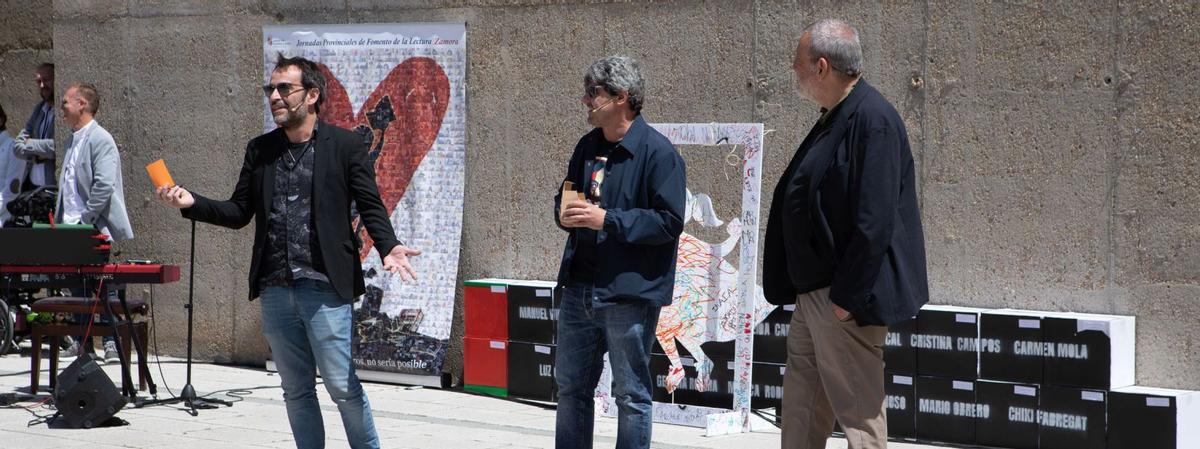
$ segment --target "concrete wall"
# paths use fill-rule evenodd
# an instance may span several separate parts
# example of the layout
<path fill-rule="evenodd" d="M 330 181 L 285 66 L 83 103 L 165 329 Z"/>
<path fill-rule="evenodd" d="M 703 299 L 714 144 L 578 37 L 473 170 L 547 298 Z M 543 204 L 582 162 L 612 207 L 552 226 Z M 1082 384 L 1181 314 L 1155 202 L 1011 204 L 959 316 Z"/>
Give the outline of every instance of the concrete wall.
<path fill-rule="evenodd" d="M 918 161 L 934 303 L 1130 314 L 1138 316 L 1138 382 L 1152 386 L 1200 388 L 1200 218 L 1200 147 L 1196 117 L 1200 96 L 1192 94 L 1200 69 L 1200 7 L 1189 1 L 1137 2 L 1114 0 L 1091 2 L 908 1 L 894 2 L 677 1 L 633 4 L 577 1 L 283 1 L 54 1 L 54 56 L 61 85 L 76 79 L 97 82 L 106 97 L 99 119 L 122 144 L 127 197 L 138 238 L 122 248 L 128 256 L 186 263 L 188 230 L 177 214 L 150 202 L 142 163 L 166 155 L 181 183 L 217 197 L 230 193 L 245 141 L 260 132 L 260 26 L 271 24 L 463 21 L 468 27 L 468 168 L 460 277 L 553 278 L 564 235 L 555 229 L 546 209 L 574 142 L 587 130 L 579 97 L 582 69 L 593 59 L 620 51 L 643 59 L 649 70 L 648 120 L 661 122 L 762 121 L 771 132 L 766 139 L 764 202 L 802 136 L 816 118 L 816 107 L 800 99 L 792 87 L 790 63 L 799 28 L 808 21 L 832 15 L 859 25 L 866 54 L 868 79 L 890 98 L 905 119 Z M 264 357 L 257 305 L 244 301 L 251 232 L 199 227 L 197 353 L 203 359 L 252 363 Z M 155 288 L 160 351 L 182 353 L 184 283 Z M 698 164 L 688 173 L 693 179 L 720 176 L 718 164 Z M 457 372 L 462 357 L 456 345 L 447 366 Z M 461 337 L 461 316 L 452 338 Z"/>
<path fill-rule="evenodd" d="M 49 1 L 37 2 L 7 0 L 0 2 L 0 51 L 0 105 L 8 117 L 7 130 L 13 138 L 21 131 L 36 104 L 41 101 L 35 81 L 35 71 L 37 66 L 44 62 L 52 62 L 52 6 Z"/>

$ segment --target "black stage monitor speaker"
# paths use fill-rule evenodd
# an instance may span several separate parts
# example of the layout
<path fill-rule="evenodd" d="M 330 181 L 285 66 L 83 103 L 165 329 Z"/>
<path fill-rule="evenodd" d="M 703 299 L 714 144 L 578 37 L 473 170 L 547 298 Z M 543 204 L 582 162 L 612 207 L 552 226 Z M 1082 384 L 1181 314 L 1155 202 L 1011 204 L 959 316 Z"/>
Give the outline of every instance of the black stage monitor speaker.
<path fill-rule="evenodd" d="M 57 377 L 58 382 L 53 396 L 55 405 L 67 425 L 72 428 L 92 428 L 100 425 L 114 416 L 126 404 L 126 400 L 106 374 L 95 361 L 94 355 L 80 356 Z"/>

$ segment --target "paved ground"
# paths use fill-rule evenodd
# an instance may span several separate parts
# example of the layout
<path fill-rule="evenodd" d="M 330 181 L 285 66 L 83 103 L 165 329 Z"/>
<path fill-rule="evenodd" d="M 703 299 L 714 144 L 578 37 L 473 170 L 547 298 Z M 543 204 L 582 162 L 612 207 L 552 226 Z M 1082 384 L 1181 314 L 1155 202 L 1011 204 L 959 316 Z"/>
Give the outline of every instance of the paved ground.
<path fill-rule="evenodd" d="M 115 448 L 293 448 L 277 376 L 262 369 L 206 364 L 193 365 L 193 383 L 201 396 L 215 391 L 214 397 L 236 401 L 231 407 L 200 411 L 195 417 L 179 406 L 159 406 L 123 409 L 117 416 L 129 422 L 128 426 L 80 430 L 26 424 L 37 415 L 52 415 L 53 409 L 36 403 L 49 397 L 45 390 L 49 364 L 43 360 L 41 393 L 35 398 L 0 409 L 0 440 L 5 448 L 34 448 L 45 449 L 83 447 L 100 449 Z M 553 446 L 554 411 L 530 405 L 452 391 L 370 383 L 366 385 L 384 448 L 548 448 Z M 654 425 L 654 448 L 772 448 L 780 446 L 778 430 L 707 438 L 701 429 L 667 425 Z M 30 358 L 11 354 L 0 357 L 0 396 L 19 394 L 28 397 Z M 166 397 L 166 385 L 177 394 L 185 380 L 185 364 L 179 359 L 162 358 L 161 367 L 151 364 L 161 397 Z M 329 448 L 346 447 L 340 419 L 328 396 L 321 390 Z M 597 448 L 615 445 L 616 422 L 611 418 L 597 418 L 595 439 Z M 104 367 L 111 379 L 120 379 L 115 363 Z M 828 448 L 846 448 L 845 440 L 831 439 Z M 893 448 L 912 449 L 932 447 L 892 443 Z"/>

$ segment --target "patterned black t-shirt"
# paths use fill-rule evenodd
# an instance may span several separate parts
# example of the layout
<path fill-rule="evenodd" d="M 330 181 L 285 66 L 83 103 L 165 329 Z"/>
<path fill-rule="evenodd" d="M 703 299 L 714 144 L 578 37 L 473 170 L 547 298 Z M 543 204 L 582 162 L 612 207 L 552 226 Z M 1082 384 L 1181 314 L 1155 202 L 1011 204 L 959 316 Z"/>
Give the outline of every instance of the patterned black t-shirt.
<path fill-rule="evenodd" d="M 315 155 L 315 132 L 312 140 L 296 144 L 290 142 L 274 164 L 274 191 L 270 208 L 264 265 L 260 279 L 260 287 L 273 286 L 288 286 L 297 279 L 305 278 L 328 282 L 314 228 L 315 224 L 312 215 L 312 184 Z"/>

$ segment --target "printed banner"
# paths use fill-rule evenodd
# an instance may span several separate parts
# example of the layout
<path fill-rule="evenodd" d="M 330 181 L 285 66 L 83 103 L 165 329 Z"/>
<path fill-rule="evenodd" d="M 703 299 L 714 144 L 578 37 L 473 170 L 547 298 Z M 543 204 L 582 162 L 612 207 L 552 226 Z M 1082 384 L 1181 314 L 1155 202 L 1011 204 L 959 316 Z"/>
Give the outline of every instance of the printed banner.
<path fill-rule="evenodd" d="M 466 47 L 465 24 L 270 25 L 263 28 L 264 80 L 269 78 L 278 53 L 308 58 L 319 63 L 328 83 L 319 117 L 323 121 L 361 134 L 375 168 L 380 194 L 399 239 L 407 245 L 421 250 L 423 255 L 411 259 L 419 280 L 403 284 L 399 276 L 383 271 L 381 258 L 356 216 L 353 221 L 363 245 L 359 254 L 367 284 L 367 293 L 355 306 L 354 358 L 358 369 L 372 379 L 370 372 L 439 377 L 449 341 L 453 313 L 462 222 L 465 157 L 465 95 Z M 275 128 L 268 105 L 264 102 L 264 130 Z"/>

